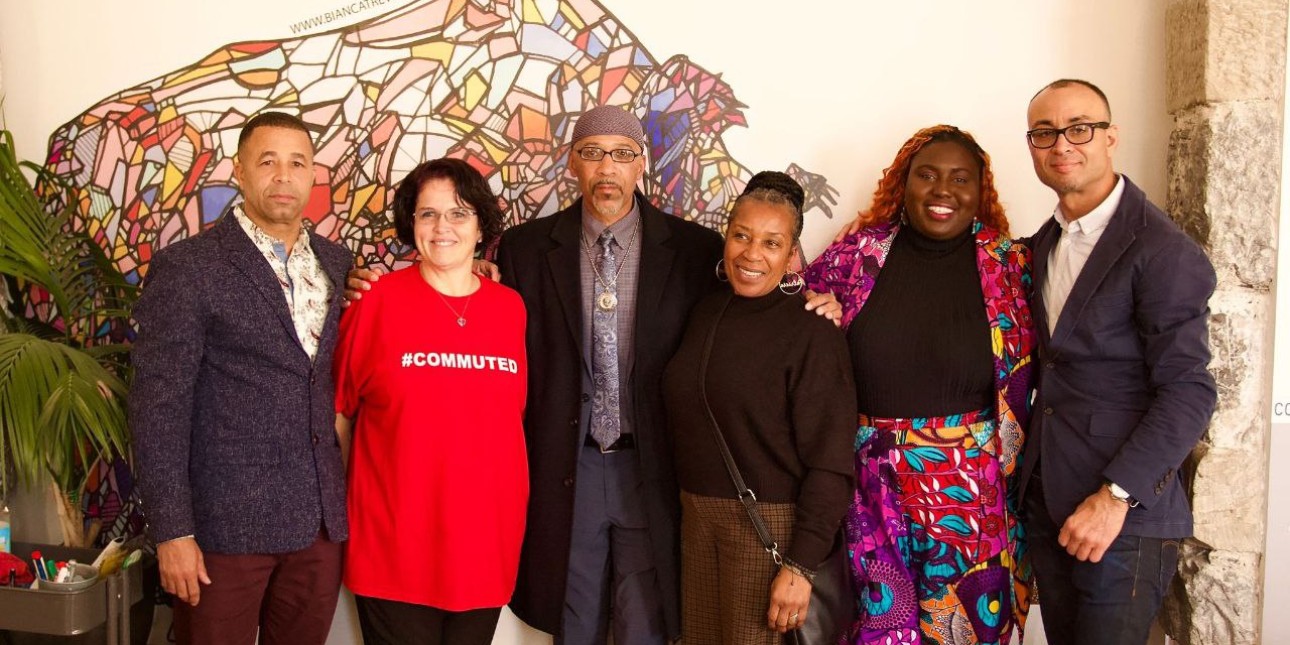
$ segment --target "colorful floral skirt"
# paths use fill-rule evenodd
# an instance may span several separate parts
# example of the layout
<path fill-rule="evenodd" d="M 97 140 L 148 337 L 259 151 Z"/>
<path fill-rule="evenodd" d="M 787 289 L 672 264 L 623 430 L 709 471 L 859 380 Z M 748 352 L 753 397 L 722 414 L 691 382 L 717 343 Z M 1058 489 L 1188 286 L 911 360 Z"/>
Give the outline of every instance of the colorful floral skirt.
<path fill-rule="evenodd" d="M 990 409 L 938 418 L 890 419 L 861 416 L 856 441 L 857 490 L 846 520 L 847 538 L 861 613 L 850 639 L 855 644 L 1009 644 L 1013 627 L 1023 628 L 1030 601 L 1030 568 L 1025 556 L 1022 529 L 1016 518 L 1015 491 L 1010 495 L 997 455 L 996 421 Z"/>

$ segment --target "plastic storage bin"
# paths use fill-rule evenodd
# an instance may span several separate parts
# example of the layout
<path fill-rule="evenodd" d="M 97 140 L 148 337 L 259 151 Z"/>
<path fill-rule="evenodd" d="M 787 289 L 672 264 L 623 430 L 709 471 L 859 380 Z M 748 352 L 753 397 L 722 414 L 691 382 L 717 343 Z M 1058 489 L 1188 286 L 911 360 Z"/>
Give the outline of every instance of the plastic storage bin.
<path fill-rule="evenodd" d="M 142 644 L 146 642 L 151 622 L 153 603 L 151 590 L 144 603 L 144 567 L 155 568 L 155 560 L 147 558 L 130 568 L 100 579 L 87 589 L 75 592 L 63 592 L 20 588 L 0 587 L 0 631 L 0 645 L 42 645 L 46 643 L 75 643 L 115 645 Z M 21 557 L 38 549 L 48 559 L 64 560 L 75 559 L 79 562 L 93 562 L 99 550 L 35 544 L 14 543 L 13 552 Z"/>

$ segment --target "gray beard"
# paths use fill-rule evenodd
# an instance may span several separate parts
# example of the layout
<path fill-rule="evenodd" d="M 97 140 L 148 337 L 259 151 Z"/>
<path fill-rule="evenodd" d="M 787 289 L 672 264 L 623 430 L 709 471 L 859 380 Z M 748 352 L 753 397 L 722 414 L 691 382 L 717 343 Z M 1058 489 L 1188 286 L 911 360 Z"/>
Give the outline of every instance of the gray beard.
<path fill-rule="evenodd" d="M 593 201 L 592 206 L 597 213 L 604 218 L 609 219 L 614 218 L 619 215 L 626 200 L 625 199 Z"/>

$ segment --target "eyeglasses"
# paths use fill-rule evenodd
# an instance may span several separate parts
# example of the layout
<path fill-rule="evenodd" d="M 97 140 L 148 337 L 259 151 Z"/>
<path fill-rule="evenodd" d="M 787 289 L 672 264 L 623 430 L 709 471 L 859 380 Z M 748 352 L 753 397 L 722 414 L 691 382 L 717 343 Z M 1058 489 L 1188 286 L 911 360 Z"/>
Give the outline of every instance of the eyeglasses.
<path fill-rule="evenodd" d="M 593 146 L 585 146 L 575 151 L 580 158 L 587 161 L 601 161 L 607 153 L 612 160 L 618 163 L 631 163 L 638 157 L 644 155 L 643 151 L 639 153 L 629 149 L 623 148 L 616 149 L 609 151 Z"/>
<path fill-rule="evenodd" d="M 1064 136 L 1071 145 L 1081 145 L 1090 142 L 1094 137 L 1096 130 L 1109 128 L 1111 124 L 1107 122 L 1094 122 L 1092 123 L 1076 123 L 1061 129 L 1047 128 L 1038 128 L 1027 131 L 1026 136 L 1031 146 L 1038 149 L 1047 149 L 1056 145 L 1059 135 Z"/>
<path fill-rule="evenodd" d="M 437 220 L 441 218 L 448 223 L 452 225 L 456 225 L 464 223 L 472 217 L 476 215 L 476 211 L 466 208 L 456 208 L 443 213 L 430 209 L 416 211 L 415 216 L 419 219 L 427 219 L 433 221 Z"/>

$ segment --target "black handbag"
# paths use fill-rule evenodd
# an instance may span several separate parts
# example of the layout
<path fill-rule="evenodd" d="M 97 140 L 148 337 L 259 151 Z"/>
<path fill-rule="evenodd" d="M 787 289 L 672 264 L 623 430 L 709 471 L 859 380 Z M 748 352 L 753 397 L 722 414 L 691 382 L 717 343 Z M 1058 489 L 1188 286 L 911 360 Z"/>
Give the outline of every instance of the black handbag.
<path fill-rule="evenodd" d="M 836 645 L 858 616 L 854 590 L 849 572 L 845 544 L 841 529 L 835 537 L 833 548 L 817 571 L 813 583 L 805 622 L 799 628 L 786 632 L 783 642 L 789 645 Z M 763 546 L 778 567 L 782 564 L 782 556 L 757 508 L 755 494 L 746 486 L 708 402 L 706 394 L 706 378 L 710 355 L 720 321 L 734 296 L 730 296 L 722 306 L 705 341 L 699 373 L 700 394 L 725 466 L 737 492 L 738 499 L 743 505 Z"/>

